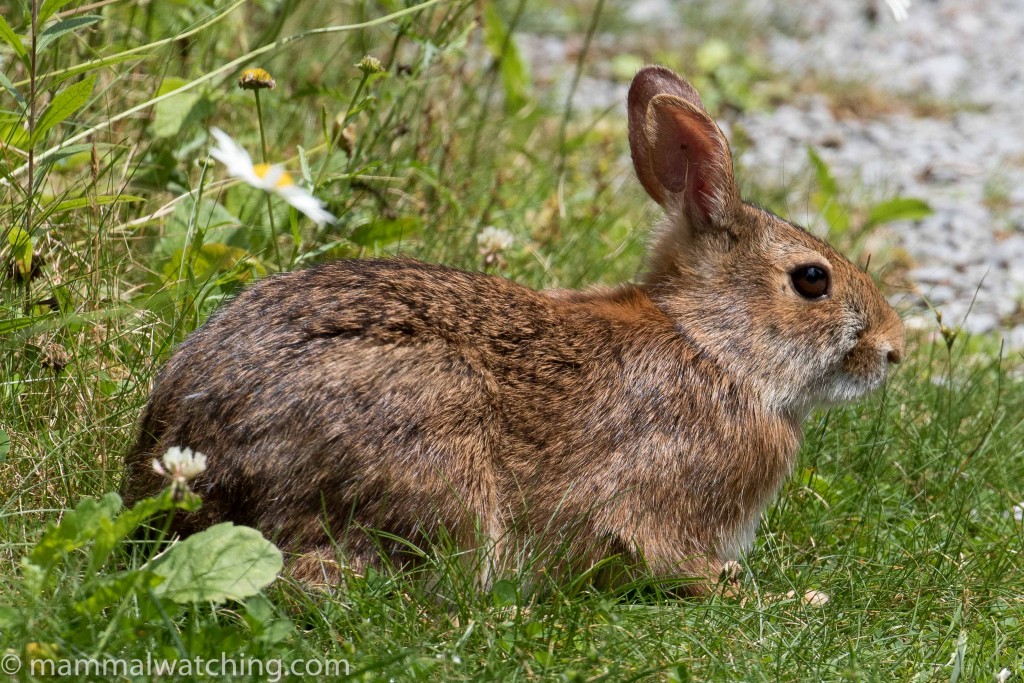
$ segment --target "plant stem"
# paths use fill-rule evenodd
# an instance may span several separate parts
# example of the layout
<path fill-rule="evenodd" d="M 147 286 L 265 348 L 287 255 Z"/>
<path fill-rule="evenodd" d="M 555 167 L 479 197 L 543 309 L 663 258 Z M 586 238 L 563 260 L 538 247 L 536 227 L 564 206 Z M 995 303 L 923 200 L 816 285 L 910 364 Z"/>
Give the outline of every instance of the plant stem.
<path fill-rule="evenodd" d="M 264 127 L 262 109 L 259 89 L 254 89 L 253 91 L 255 98 L 262 153 L 262 159 L 264 164 L 269 164 L 268 153 Z M 282 267 L 272 203 L 270 193 L 266 193 L 266 200 L 270 224 L 271 234 L 271 239 L 273 246 L 275 258 L 279 269 Z"/>
<path fill-rule="evenodd" d="M 501 63 L 510 47 L 514 33 L 524 12 L 526 5 L 526 0 L 520 0 L 508 25 L 498 54 L 488 76 L 488 82 L 481 103 L 476 125 L 474 129 L 469 153 L 467 166 L 471 168 L 475 167 L 481 134 L 485 123 L 488 119 L 491 100 L 494 93 L 498 76 L 500 72 Z"/>
<path fill-rule="evenodd" d="M 29 241 L 29 249 L 32 249 L 31 239 L 35 181 L 35 156 L 34 151 L 35 143 L 34 136 L 36 120 L 36 94 L 37 52 L 38 0 L 33 0 L 31 4 L 31 47 L 29 76 L 30 84 L 28 107 L 28 131 L 27 190 L 25 194 L 25 225 L 24 229 L 26 237 Z M 31 267 L 25 275 L 25 294 L 24 311 L 26 316 L 31 315 Z"/>
<path fill-rule="evenodd" d="M 356 105 L 358 98 L 361 94 L 370 74 L 364 73 L 349 102 L 344 119 L 338 129 L 337 135 L 332 136 L 328 148 L 326 157 L 320 167 L 313 185 L 314 192 L 320 184 L 325 171 L 336 146 L 344 134 L 344 130 L 351 120 L 351 111 Z M 350 171 L 354 164 L 353 161 L 355 157 L 355 144 L 352 149 L 346 164 L 346 172 Z"/>
<path fill-rule="evenodd" d="M 578 87 L 585 61 L 598 26 L 599 20 L 603 10 L 604 0 L 598 0 L 595 8 L 592 13 L 591 21 L 585 37 L 583 46 L 578 55 L 573 76 L 567 97 L 559 132 L 558 150 L 559 154 L 558 170 L 556 177 L 561 185 L 566 163 L 566 142 L 568 125 L 573 112 L 573 100 Z"/>

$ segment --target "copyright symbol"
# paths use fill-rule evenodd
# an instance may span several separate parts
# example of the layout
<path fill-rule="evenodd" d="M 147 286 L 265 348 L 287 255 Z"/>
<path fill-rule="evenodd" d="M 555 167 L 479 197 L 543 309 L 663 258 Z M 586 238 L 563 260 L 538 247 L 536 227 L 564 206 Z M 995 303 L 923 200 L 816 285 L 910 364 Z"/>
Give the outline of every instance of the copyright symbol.
<path fill-rule="evenodd" d="M 0 672 L 11 675 L 17 674 L 20 670 L 22 665 L 21 659 L 17 654 L 9 653 L 3 656 L 0 660 Z"/>

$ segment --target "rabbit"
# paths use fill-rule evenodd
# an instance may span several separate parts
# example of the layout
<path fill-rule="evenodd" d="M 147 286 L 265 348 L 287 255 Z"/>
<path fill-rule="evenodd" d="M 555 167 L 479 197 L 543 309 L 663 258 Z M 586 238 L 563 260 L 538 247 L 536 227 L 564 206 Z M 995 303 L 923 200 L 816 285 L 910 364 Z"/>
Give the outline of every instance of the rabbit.
<path fill-rule="evenodd" d="M 206 453 L 208 469 L 193 482 L 204 503 L 198 511 L 175 519 L 174 531 L 184 535 L 225 520 L 255 526 L 290 552 L 290 572 L 300 580 L 337 582 L 343 571 L 410 562 L 408 545 L 447 540 L 466 550 L 490 547 L 483 585 L 530 547 L 550 562 L 552 577 L 593 567 L 611 557 L 625 558 L 652 577 L 693 577 L 689 593 L 712 591 L 754 538 L 759 519 L 792 470 L 802 436 L 801 423 L 812 409 L 856 399 L 879 387 L 905 353 L 904 324 L 868 275 L 806 230 L 739 198 L 728 142 L 691 85 L 667 68 L 651 65 L 638 71 L 628 93 L 628 137 L 636 176 L 666 214 L 651 239 L 647 267 L 634 284 L 576 290 L 536 291 L 503 278 L 409 259 L 341 260 L 266 278 L 243 291 L 182 343 L 158 375 L 127 462 L 124 492 L 130 502 L 163 486 L 151 462 L 172 445 Z"/>

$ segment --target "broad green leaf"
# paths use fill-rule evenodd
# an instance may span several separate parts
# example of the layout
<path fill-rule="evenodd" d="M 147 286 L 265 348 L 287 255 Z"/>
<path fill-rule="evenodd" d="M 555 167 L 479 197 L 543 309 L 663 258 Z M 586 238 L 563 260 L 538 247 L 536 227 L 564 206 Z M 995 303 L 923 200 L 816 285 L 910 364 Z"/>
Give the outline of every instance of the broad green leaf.
<path fill-rule="evenodd" d="M 18 103 L 23 111 L 27 109 L 27 102 L 14 86 L 12 82 L 8 79 L 6 75 L 0 72 L 0 87 L 2 87 L 12 94 L 12 95 Z"/>
<path fill-rule="evenodd" d="M 554 666 L 556 660 L 554 652 L 551 652 L 546 649 L 538 649 L 532 652 L 533 657 L 543 670 L 553 666 Z"/>
<path fill-rule="evenodd" d="M 44 50 L 47 46 L 58 38 L 68 33 L 76 30 L 96 23 L 102 20 L 102 17 L 94 15 L 83 15 L 62 20 L 47 27 L 40 35 L 37 41 L 37 52 Z"/>
<path fill-rule="evenodd" d="M 17 121 L 12 123 L 5 121 L 0 121 L 0 145 L 9 149 L 26 149 L 28 146 L 28 132 L 24 125 L 22 125 L 23 117 Z M 4 178 L 8 184 L 14 185 L 17 182 L 11 173 L 17 166 L 5 162 L 0 164 L 0 177 Z"/>
<path fill-rule="evenodd" d="M 184 125 L 193 117 L 201 117 L 207 115 L 210 109 L 210 103 L 202 93 L 194 92 L 184 92 L 157 103 L 154 108 L 154 120 L 150 130 L 159 138 L 165 138 L 177 135 Z M 157 93 L 158 97 L 174 91 L 188 84 L 188 80 L 177 77 L 168 77 L 162 81 Z"/>
<path fill-rule="evenodd" d="M 38 11 L 38 22 L 40 25 L 50 18 L 71 1 L 72 0 L 44 0 Z"/>
<path fill-rule="evenodd" d="M 98 572 L 103 566 L 119 542 L 134 532 L 142 525 L 160 513 L 177 509 L 187 511 L 192 511 L 198 508 L 200 503 L 199 497 L 189 491 L 179 497 L 171 487 L 167 487 L 154 496 L 140 500 L 129 509 L 122 511 L 115 519 L 100 519 L 97 524 L 91 550 L 87 572 L 91 574 Z"/>
<path fill-rule="evenodd" d="M 154 108 L 154 119 L 151 128 L 152 134 L 158 138 L 169 138 L 178 134 L 196 106 L 203 97 L 200 93 L 187 92 L 169 98 L 157 103 Z"/>
<path fill-rule="evenodd" d="M 531 79 L 528 68 L 501 17 L 495 7 L 495 3 L 490 2 L 484 5 L 483 17 L 484 39 L 487 46 L 498 63 L 505 92 L 505 104 L 507 112 L 514 112 L 521 108 L 529 98 Z"/>
<path fill-rule="evenodd" d="M 7 458 L 7 456 L 10 451 L 10 437 L 4 430 L 0 430 L 0 462 L 4 462 Z"/>
<path fill-rule="evenodd" d="M 23 279 L 27 279 L 31 276 L 33 253 L 33 244 L 31 235 L 21 228 L 12 226 L 7 233 L 7 238 L 12 250 L 13 257 L 19 273 Z"/>
<path fill-rule="evenodd" d="M 256 595 L 246 600 L 243 618 L 250 628 L 255 641 L 265 644 L 272 645 L 283 641 L 295 633 L 295 628 L 290 619 L 278 617 L 277 609 L 272 602 L 262 595 Z"/>
<path fill-rule="evenodd" d="M 222 602 L 228 600 L 243 600 L 258 594 L 261 589 L 274 581 L 283 567 L 282 552 L 255 529 L 226 522 L 213 526 L 174 545 L 153 565 L 153 572 L 167 579 L 154 588 L 154 594 L 181 603 L 208 602 Z"/>
<path fill-rule="evenodd" d="M 517 604 L 518 597 L 515 585 L 511 581 L 505 580 L 499 580 L 494 585 L 492 589 L 492 596 L 496 607 L 507 607 Z"/>
<path fill-rule="evenodd" d="M 123 195 L 100 195 L 96 197 L 79 197 L 72 199 L 61 201 L 52 207 L 48 207 L 45 211 L 47 215 L 51 215 L 94 205 L 99 206 L 114 204 L 146 201 L 145 197 L 121 194 Z"/>
<path fill-rule="evenodd" d="M 89 593 L 87 598 L 76 600 L 73 604 L 75 612 L 79 614 L 98 615 L 104 610 L 136 595 L 143 594 L 151 590 L 164 580 L 163 578 L 144 570 L 135 570 L 114 574 L 101 575 L 89 584 Z"/>
<path fill-rule="evenodd" d="M 189 80 L 179 77 L 166 77 L 161 82 L 156 94 L 156 97 L 160 97 L 179 89 L 188 84 Z"/>
<path fill-rule="evenodd" d="M 870 209 L 867 223 L 869 227 L 899 220 L 918 220 L 931 215 L 933 211 L 928 203 L 920 199 L 904 197 L 898 197 L 876 204 Z"/>
<path fill-rule="evenodd" d="M 197 495 L 187 492 L 179 499 L 172 488 L 168 486 L 159 493 L 153 496 L 139 500 L 129 509 L 121 513 L 115 521 L 115 536 L 124 537 L 133 532 L 142 525 L 161 513 L 176 509 L 188 512 L 198 509 L 201 503 Z"/>
<path fill-rule="evenodd" d="M 56 95 L 42 115 L 36 125 L 30 142 L 33 144 L 44 136 L 50 129 L 64 121 L 81 108 L 88 100 L 92 92 L 96 78 L 93 76 L 70 86 Z"/>
<path fill-rule="evenodd" d="M 838 185 L 834 178 L 828 165 L 817 153 L 812 147 L 808 147 L 807 151 L 809 159 L 814 170 L 819 190 L 827 199 L 835 200 L 838 195 Z"/>
<path fill-rule="evenodd" d="M 32 564 L 45 569 L 51 566 L 70 552 L 80 548 L 93 539 L 104 519 L 109 523 L 122 506 L 122 501 L 118 493 L 107 493 L 102 499 L 85 498 L 74 509 L 66 512 L 58 524 L 51 523 L 46 532 L 29 554 L 28 561 Z"/>
<path fill-rule="evenodd" d="M 27 58 L 27 51 L 21 39 L 13 30 L 4 18 L 2 13 L 0 13 L 0 38 L 13 49 L 17 56 L 24 62 Z"/>
<path fill-rule="evenodd" d="M 367 247 L 388 245 L 414 236 L 420 226 L 420 221 L 414 216 L 403 216 L 398 218 L 372 221 L 357 227 L 349 237 L 350 241 L 358 245 Z"/>
<path fill-rule="evenodd" d="M 119 539 L 115 534 L 115 527 L 113 518 L 101 518 L 96 520 L 92 532 L 92 545 L 89 555 L 89 561 L 86 571 L 89 575 L 96 574 L 103 566 Z"/>

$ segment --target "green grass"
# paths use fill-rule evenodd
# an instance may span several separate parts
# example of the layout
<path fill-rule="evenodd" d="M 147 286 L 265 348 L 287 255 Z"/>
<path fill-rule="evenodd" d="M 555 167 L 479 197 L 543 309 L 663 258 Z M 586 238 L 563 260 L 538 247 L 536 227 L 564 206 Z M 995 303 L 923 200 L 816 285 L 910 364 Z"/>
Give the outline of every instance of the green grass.
<path fill-rule="evenodd" d="M 406 7 L 398 2 L 364 3 L 140 3 L 128 0 L 92 10 L 101 20 L 60 37 L 38 53 L 34 70 L 1 45 L 2 71 L 31 107 L 0 91 L 0 224 L 4 230 L 0 292 L 0 429 L 11 441 L 0 470 L 0 651 L 22 657 L 219 658 L 223 651 L 261 659 L 341 659 L 363 680 L 991 680 L 1004 666 L 1024 676 L 1024 592 L 1020 572 L 1024 531 L 1009 511 L 1024 500 L 1024 402 L 1019 357 L 1002 358 L 992 340 L 912 341 L 910 358 L 884 392 L 854 406 L 812 416 L 795 476 L 766 515 L 755 546 L 745 558 L 744 598 L 677 599 L 649 585 L 610 595 L 583 587 L 532 593 L 514 576 L 481 594 L 455 557 L 432 559 L 433 588 L 415 574 L 355 576 L 341 589 L 317 591 L 280 580 L 248 601 L 172 608 L 139 589 L 95 599 L 105 579 L 143 564 L 151 547 L 122 546 L 97 574 L 89 572 L 83 551 L 70 552 L 45 590 L 33 592 L 22 561 L 47 526 L 83 498 L 117 490 L 126 449 L 155 371 L 175 346 L 223 300 L 255 276 L 339 257 L 401 253 L 496 272 L 535 287 L 575 287 L 629 279 L 640 268 L 645 227 L 655 216 L 626 163 L 625 126 L 616 114 L 573 113 L 531 81 L 505 31 L 514 23 L 543 31 L 539 17 L 558 15 L 552 33 L 584 42 L 595 5 L 585 1 L 545 15 L 534 4 L 445 2 L 367 28 L 309 35 L 305 31 L 377 19 Z M 209 126 L 221 127 L 258 157 L 260 136 L 252 94 L 234 87 L 242 67 L 263 66 L 275 76 L 278 88 L 261 93 L 269 155 L 305 181 L 340 220 L 322 230 L 274 199 L 272 222 L 264 196 L 207 164 Z M 87 100 L 34 141 L 30 135 L 57 92 L 96 76 Z M 516 239 L 497 262 L 485 263 L 475 238 L 488 225 L 508 230 Z M 30 5 L 17 2 L 3 17 L 17 33 L 30 34 Z M 367 53 L 384 61 L 387 76 L 366 78 L 355 65 Z M 29 235 L 37 272 L 28 282 L 11 270 L 32 270 L 13 227 Z M 289 36 L 304 36 L 237 66 L 224 65 Z M 740 178 L 756 197 L 785 202 L 785 193 Z M 60 81 L 67 69 L 97 61 L 103 65 Z M 800 598 L 811 589 L 830 596 L 822 607 Z M 183 86 L 187 93 L 144 107 L 170 88 Z M 352 124 L 355 144 L 345 144 L 336 132 Z M 609 7 L 599 21 L 613 21 L 622 7 Z M 671 55 L 671 43 L 644 49 Z M 581 69 L 600 68 L 584 52 Z M 684 43 L 699 46 L 699 25 Z"/>

